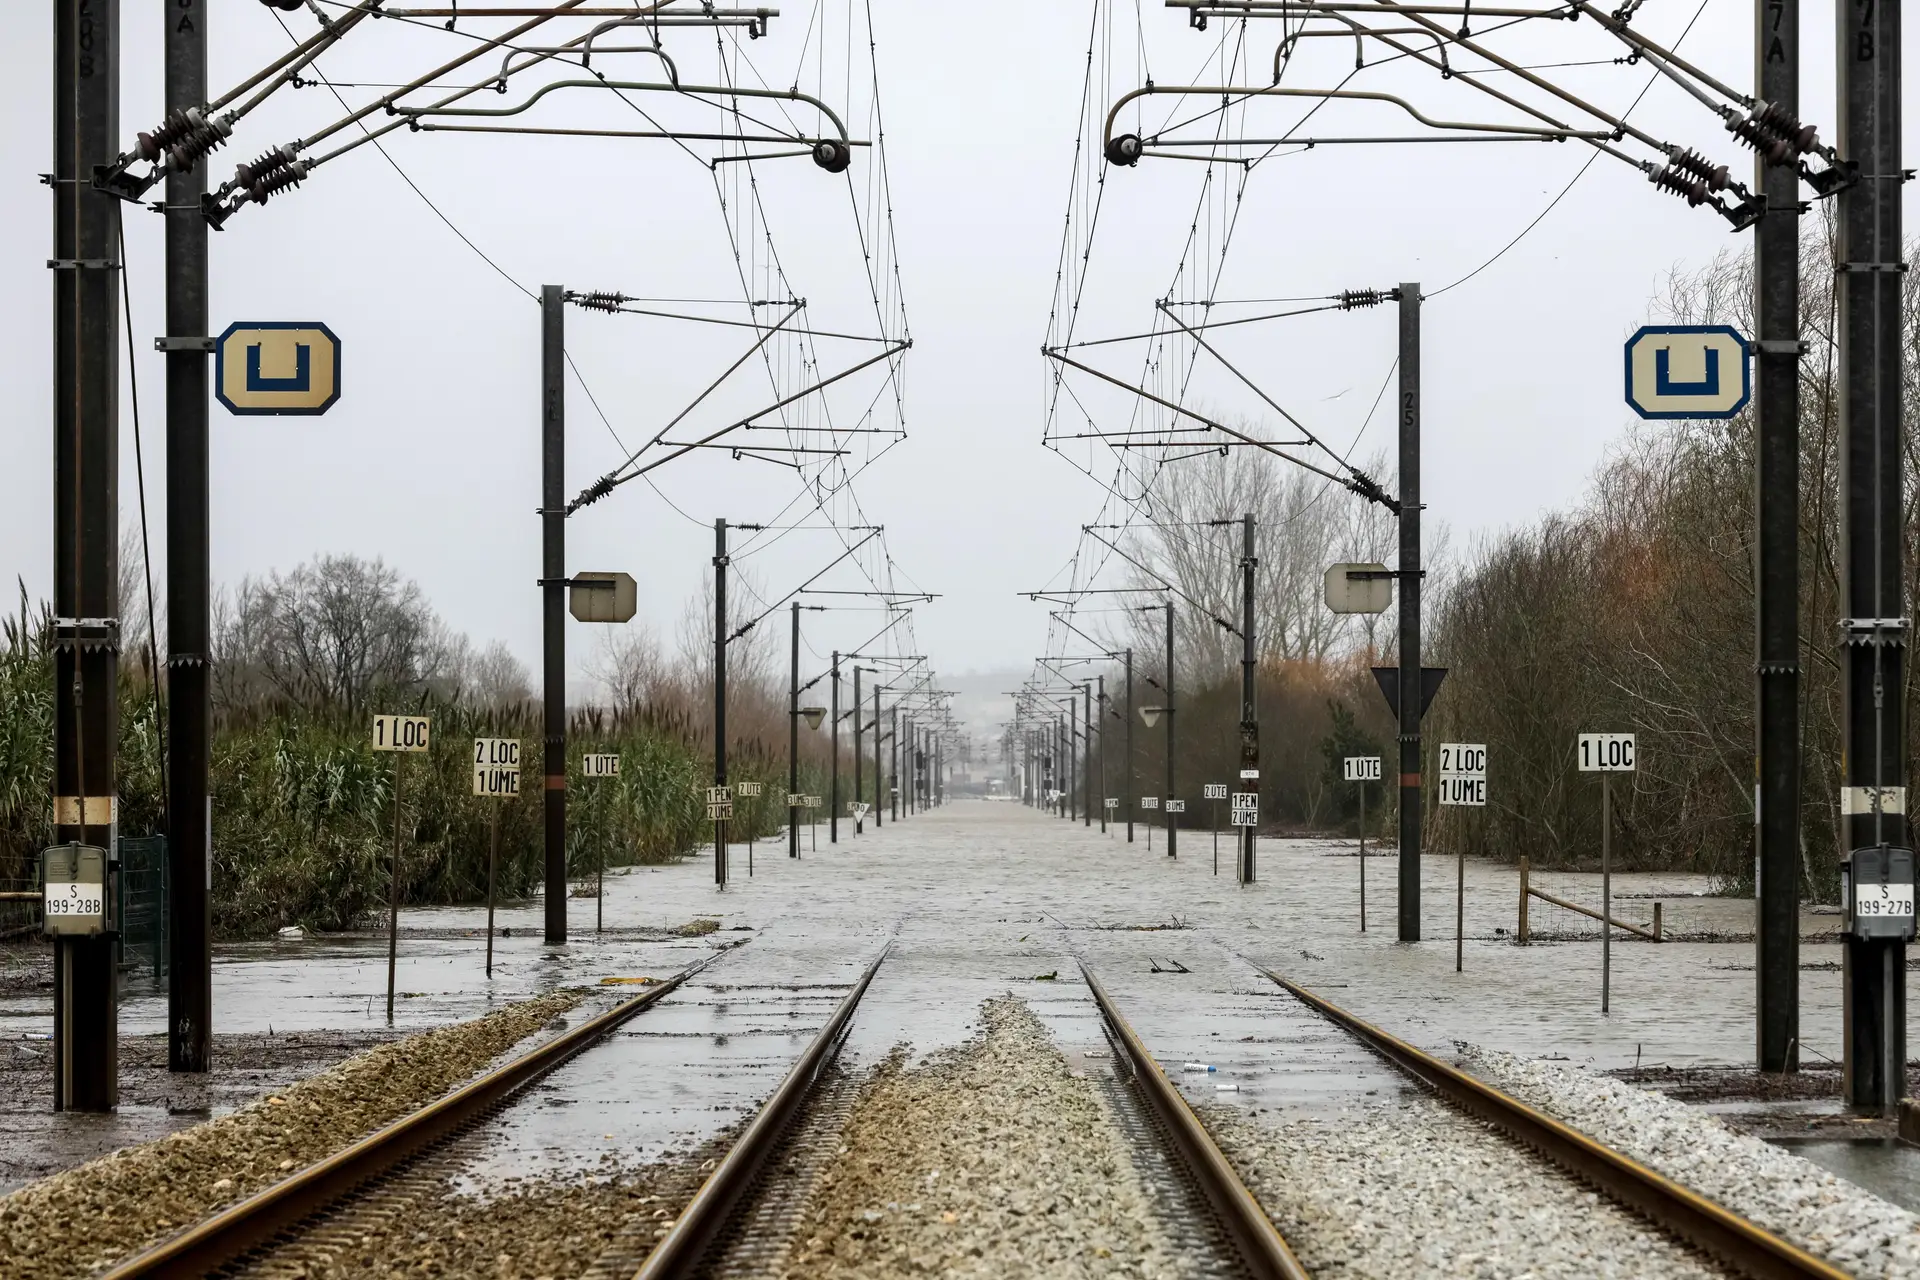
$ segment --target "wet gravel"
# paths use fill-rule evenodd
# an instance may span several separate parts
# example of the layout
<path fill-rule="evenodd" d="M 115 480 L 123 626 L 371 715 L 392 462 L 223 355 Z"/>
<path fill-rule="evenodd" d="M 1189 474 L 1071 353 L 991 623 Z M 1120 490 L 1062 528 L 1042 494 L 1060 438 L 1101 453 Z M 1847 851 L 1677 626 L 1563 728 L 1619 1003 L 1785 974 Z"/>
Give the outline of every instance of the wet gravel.
<path fill-rule="evenodd" d="M 1920 1278 L 1920 1218 L 1781 1148 L 1731 1130 L 1718 1119 L 1689 1105 L 1559 1061 L 1525 1060 L 1508 1053 L 1464 1047 L 1466 1065 L 1481 1077 L 1860 1277 Z"/>
<path fill-rule="evenodd" d="M 1181 1270 L 1158 1226 L 1121 1136 L 1088 1080 L 1076 1077 L 1026 1005 L 1009 995 L 991 1000 L 982 1007 L 985 1037 L 910 1068 L 899 1054 L 882 1068 L 856 1104 L 842 1138 L 840 1155 L 805 1214 L 810 1236 L 794 1245 L 786 1275 L 796 1280 L 917 1276 L 1173 1277 Z"/>
<path fill-rule="evenodd" d="M 496 1280 L 551 1280 L 555 1277 L 630 1277 L 664 1228 L 684 1207 L 726 1144 L 719 1142 L 648 1165 L 626 1166 L 609 1154 L 597 1170 L 526 1178 L 514 1177 L 480 1190 L 465 1184 L 457 1172 L 443 1169 L 425 1195 L 411 1195 L 406 1184 L 376 1191 L 368 1203 L 322 1221 L 312 1232 L 239 1273 L 248 1280 L 355 1280 L 370 1276 L 484 1276 Z"/>
<path fill-rule="evenodd" d="M 0 1043 L 0 1193 L 128 1146 L 165 1137 L 169 1133 L 232 1112 L 378 1044 L 397 1040 L 402 1034 L 382 1027 L 299 1032 L 216 1034 L 212 1040 L 212 1070 L 203 1077 L 184 1078 L 168 1071 L 165 1035 L 123 1036 L 120 1045 L 120 1109 L 111 1117 L 52 1113 L 52 1043 L 42 1036 Z M 174 1107 L 190 1092 L 194 1110 L 186 1113 Z"/>
<path fill-rule="evenodd" d="M 384 1044 L 233 1113 L 147 1144 L 127 1148 L 18 1189 L 0 1200 L 0 1274 L 18 1280 L 86 1275 L 308 1165 L 461 1084 L 507 1050 L 580 1002 L 580 992 L 559 992 L 507 1007 L 485 1017 Z"/>
<path fill-rule="evenodd" d="M 1645 1224 L 1488 1129 L 1427 1098 L 1353 1108 L 1331 1117 L 1293 1118 L 1258 1116 L 1216 1105 L 1200 1108 L 1211 1133 L 1315 1280 L 1406 1280 L 1472 1277 L 1476 1280 L 1584 1280 L 1591 1277 L 1702 1280 L 1722 1273 Z"/>

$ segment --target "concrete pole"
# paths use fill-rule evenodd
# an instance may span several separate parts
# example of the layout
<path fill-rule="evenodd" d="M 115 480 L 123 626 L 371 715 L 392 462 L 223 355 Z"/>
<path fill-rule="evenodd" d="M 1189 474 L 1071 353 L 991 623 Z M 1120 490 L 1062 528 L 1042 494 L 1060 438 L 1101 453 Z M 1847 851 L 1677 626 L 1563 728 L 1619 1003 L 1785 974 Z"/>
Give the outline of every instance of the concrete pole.
<path fill-rule="evenodd" d="M 565 837 L 567 766 L 565 683 L 565 515 L 564 474 L 565 406 L 564 290 L 558 285 L 544 285 L 541 292 L 542 330 L 542 549 L 544 936 L 548 945 L 566 942 L 568 895 Z"/>
<path fill-rule="evenodd" d="M 93 171 L 117 157 L 120 32 L 118 0 L 57 0 L 54 25 L 54 255 L 49 265 L 54 294 L 54 743 L 54 840 L 96 846 L 106 851 L 105 928 L 118 929 L 112 889 L 117 870 L 118 651 L 123 630 L 118 601 L 118 408 L 121 290 L 118 200 L 92 186 Z M 112 939 L 104 934 L 57 937 L 54 962 L 54 1109 L 109 1112 L 118 1102 L 118 978 Z"/>
<path fill-rule="evenodd" d="M 1422 833 L 1422 778 L 1421 725 L 1423 682 L 1421 665 L 1420 330 L 1420 284 L 1404 283 L 1399 286 L 1398 440 L 1399 450 L 1399 591 L 1398 754 L 1399 775 L 1398 938 L 1405 943 L 1421 940 L 1420 865 Z"/>

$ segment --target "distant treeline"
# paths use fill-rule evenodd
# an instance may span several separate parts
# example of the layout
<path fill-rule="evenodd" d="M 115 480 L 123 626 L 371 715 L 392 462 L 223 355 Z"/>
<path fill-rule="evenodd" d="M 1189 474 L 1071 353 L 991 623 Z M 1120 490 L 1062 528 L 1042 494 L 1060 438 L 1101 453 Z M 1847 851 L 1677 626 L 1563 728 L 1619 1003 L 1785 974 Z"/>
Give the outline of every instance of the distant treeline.
<path fill-rule="evenodd" d="M 1428 547 L 1426 662 L 1450 670 L 1422 730 L 1428 779 L 1441 741 L 1487 744 L 1490 800 L 1486 809 L 1438 808 L 1428 786 L 1427 847 L 1560 866 L 1596 864 L 1600 847 L 1600 782 L 1575 768 L 1579 732 L 1637 733 L 1639 771 L 1614 778 L 1616 866 L 1704 871 L 1735 892 L 1752 886 L 1754 746 L 1753 424 L 1751 408 L 1731 420 L 1638 423 L 1604 464 L 1579 506 L 1487 538 L 1458 556 L 1437 529 Z M 1340 756 L 1392 752 L 1396 730 L 1365 667 L 1393 663 L 1393 616 L 1338 619 L 1320 604 L 1320 575 L 1331 562 L 1393 560 L 1391 517 L 1250 449 L 1165 469 L 1153 488 L 1155 526 L 1129 535 L 1140 589 L 1176 585 L 1182 794 L 1234 776 L 1240 639 L 1213 618 L 1238 624 L 1236 528 L 1215 529 L 1219 517 L 1254 510 L 1260 521 L 1258 620 L 1263 826 L 1270 830 L 1330 828 L 1351 816 L 1356 786 L 1339 781 Z M 1816 225 L 1803 248 L 1800 540 L 1804 894 L 1830 900 L 1837 890 L 1841 692 L 1838 625 L 1843 556 L 1831 228 Z M 1749 260 L 1726 254 L 1699 271 L 1673 275 L 1652 309 L 1657 323 L 1727 323 L 1751 333 Z M 1912 353 L 1920 347 L 1920 281 L 1905 282 L 1906 554 L 1909 593 L 1920 569 L 1920 395 Z M 1137 704 L 1157 705 L 1165 623 L 1152 608 L 1098 637 L 1135 654 Z M 1135 725 L 1142 795 L 1161 791 L 1162 732 Z M 1396 788 L 1369 790 L 1368 822 L 1392 833 Z M 1920 724 L 1920 682 L 1910 677 L 1902 717 Z M 1206 826 L 1209 807 L 1190 798 L 1186 826 Z M 1909 730 L 1907 774 L 1915 787 L 1920 744 Z M 1390 468 L 1378 458 L 1367 468 L 1392 488 Z M 1110 788 L 1125 777 L 1109 763 Z"/>
<path fill-rule="evenodd" d="M 289 573 L 243 583 L 217 610 L 213 792 L 215 929 L 220 938 L 262 936 L 291 923 L 332 931 L 368 924 L 387 901 L 392 853 L 394 756 L 370 750 L 374 711 L 430 715 L 433 750 L 403 761 L 401 899 L 408 904 L 473 902 L 486 894 L 490 820 L 498 810 L 502 843 L 497 885 L 504 901 L 538 890 L 544 871 L 542 723 L 524 668 L 498 645 L 477 656 L 432 613 L 418 587 L 379 561 L 324 556 Z M 607 866 L 663 862 L 686 855 L 712 838 L 703 795 L 712 773 L 710 685 L 684 661 L 663 659 L 651 637 L 636 632 L 596 655 L 611 704 L 572 711 L 569 739 L 568 868 L 573 877 Z M 32 879 L 37 851 L 51 839 L 53 675 L 47 610 L 30 605 L 25 590 L 0 634 L 0 878 L 19 884 Z M 761 797 L 736 800 L 730 838 L 746 841 L 784 828 L 787 784 L 785 691 L 770 689 L 764 656 L 746 648 L 730 695 L 730 779 L 763 781 Z M 119 786 L 121 835 L 131 837 L 164 830 L 163 741 L 143 627 L 128 643 L 121 667 Z M 517 737 L 522 743 L 521 794 L 508 801 L 471 795 L 472 737 Z M 802 790 L 825 794 L 823 733 L 804 739 Z M 621 755 L 619 778 L 582 780 L 578 756 L 589 752 Z M 123 617 L 141 616 L 132 584 Z"/>

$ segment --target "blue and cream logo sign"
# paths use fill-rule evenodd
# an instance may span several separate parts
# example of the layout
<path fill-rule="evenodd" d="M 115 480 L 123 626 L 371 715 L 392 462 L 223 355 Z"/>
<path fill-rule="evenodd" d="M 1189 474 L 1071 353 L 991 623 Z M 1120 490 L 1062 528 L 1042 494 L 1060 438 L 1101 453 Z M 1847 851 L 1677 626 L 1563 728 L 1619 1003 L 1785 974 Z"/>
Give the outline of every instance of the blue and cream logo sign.
<path fill-rule="evenodd" d="M 1640 328 L 1625 344 L 1625 393 L 1627 402 L 1643 417 L 1653 419 L 1695 418 L 1720 419 L 1735 416 L 1747 403 L 1751 394 L 1747 338 L 1729 326 L 1648 326 Z"/>
<path fill-rule="evenodd" d="M 316 322 L 239 322 L 229 326 L 216 342 L 215 394 L 232 414 L 315 415 L 325 413 L 341 395 L 341 343 L 326 325 Z"/>

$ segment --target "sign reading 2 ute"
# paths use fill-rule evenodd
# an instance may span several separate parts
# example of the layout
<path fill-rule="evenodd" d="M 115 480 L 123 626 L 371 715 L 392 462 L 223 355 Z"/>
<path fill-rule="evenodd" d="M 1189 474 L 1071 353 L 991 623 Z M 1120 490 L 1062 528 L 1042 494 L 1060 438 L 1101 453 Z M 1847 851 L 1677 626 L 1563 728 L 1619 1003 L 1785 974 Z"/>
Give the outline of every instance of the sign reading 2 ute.
<path fill-rule="evenodd" d="M 341 395 L 341 342 L 325 324 L 317 322 L 237 322 L 225 330 L 215 343 L 215 395 L 231 413 L 243 415 L 316 415 L 325 413 Z"/>
<path fill-rule="evenodd" d="M 1648 419 L 1721 419 L 1733 417 L 1747 404 L 1751 390 L 1747 340 L 1736 329 L 1721 325 L 1645 326 L 1636 331 L 1625 345 L 1625 398 L 1638 414 Z"/>

